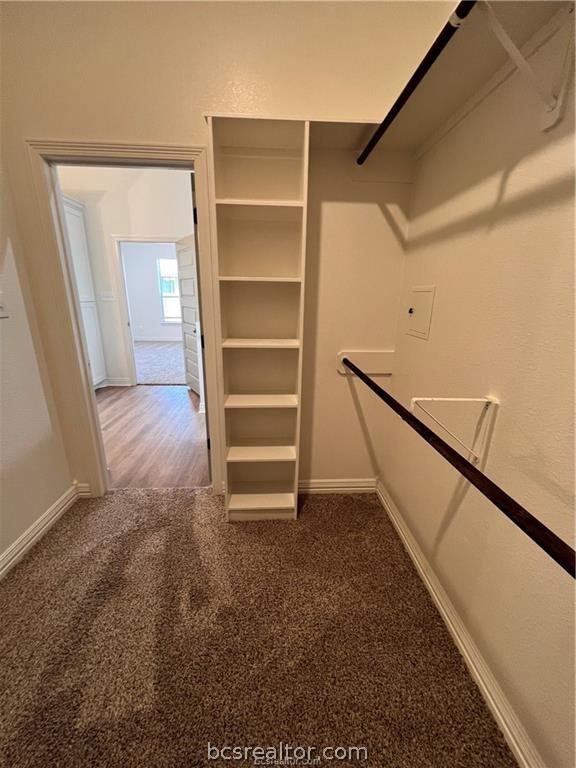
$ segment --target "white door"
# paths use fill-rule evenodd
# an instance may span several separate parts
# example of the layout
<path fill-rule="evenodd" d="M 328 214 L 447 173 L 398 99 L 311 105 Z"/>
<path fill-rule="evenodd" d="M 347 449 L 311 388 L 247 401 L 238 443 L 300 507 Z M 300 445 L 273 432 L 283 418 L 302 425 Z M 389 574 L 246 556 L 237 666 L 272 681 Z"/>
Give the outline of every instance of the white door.
<path fill-rule="evenodd" d="M 98 313 L 84 218 L 84 210 L 82 204 L 69 198 L 64 198 L 63 203 L 73 268 L 78 294 L 86 347 L 90 366 L 93 386 L 100 384 L 106 379 L 106 368 Z"/>
<path fill-rule="evenodd" d="M 91 371 L 93 387 L 101 384 L 107 377 L 98 316 L 95 302 L 82 302 L 80 306 L 87 348 Z"/>
<path fill-rule="evenodd" d="M 200 396 L 201 407 L 204 403 L 203 380 L 201 365 L 202 361 L 201 334 L 197 285 L 195 235 L 190 235 L 176 243 L 176 247 L 182 316 L 182 326 L 185 364 L 186 382 L 189 388 Z"/>

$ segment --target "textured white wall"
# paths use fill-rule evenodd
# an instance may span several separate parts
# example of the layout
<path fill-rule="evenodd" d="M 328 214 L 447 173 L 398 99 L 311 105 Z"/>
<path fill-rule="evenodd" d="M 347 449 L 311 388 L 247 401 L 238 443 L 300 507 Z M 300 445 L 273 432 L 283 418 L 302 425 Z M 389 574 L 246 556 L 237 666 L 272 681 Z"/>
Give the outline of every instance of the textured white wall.
<path fill-rule="evenodd" d="M 4 4 L 4 59 L 14 73 L 18 67 L 18 77 L 11 77 L 3 83 L 11 106 L 4 117 L 8 137 L 15 138 L 27 127 L 35 128 L 35 135 L 181 143 L 206 143 L 205 113 L 227 113 L 345 119 L 380 119 L 451 12 L 454 2 L 400 2 L 239 2 L 147 3 L 118 2 L 110 5 L 76 2 Z"/>
<path fill-rule="evenodd" d="M 563 121 L 547 134 L 538 130 L 541 107 L 536 96 L 520 75 L 512 76 L 420 161 L 412 200 L 404 288 L 396 347 L 396 370 L 390 385 L 404 405 L 414 396 L 498 397 L 502 401 L 485 472 L 573 547 L 574 531 L 574 119 L 572 102 Z M 382 427 L 370 430 L 387 488 L 550 768 L 571 768 L 574 757 L 574 592 L 572 579 L 472 487 L 462 498 L 458 474 L 398 418 L 388 415 Z M 437 289 L 430 338 L 426 341 L 405 334 L 408 287 L 433 283 Z M 551 85 L 557 83 L 566 46 L 566 28 L 532 58 L 539 79 Z M 442 418 L 457 426 L 461 407 L 443 408 Z M 360 394 L 367 408 L 371 393 Z"/>
<path fill-rule="evenodd" d="M 130 314 L 130 319 L 133 338 L 137 341 L 182 341 L 181 323 L 164 323 L 158 273 L 158 258 L 172 259 L 176 262 L 175 246 L 170 243 L 134 243 L 126 242 L 121 245 Z"/>
<path fill-rule="evenodd" d="M 25 279 L 21 280 L 16 267 L 15 258 L 19 246 L 5 188 L 3 192 L 3 227 L 0 257 L 0 286 L 9 317 L 0 321 L 0 551 L 4 551 L 30 527 L 71 485 L 72 481 L 53 405 L 33 309 Z"/>
<path fill-rule="evenodd" d="M 338 352 L 347 349 L 393 349 L 404 265 L 403 240 L 389 224 L 392 219 L 401 232 L 405 227 L 411 183 L 397 181 L 400 170 L 404 179 L 410 179 L 411 163 L 400 154 L 375 156 L 368 173 L 379 182 L 366 181 L 366 174 L 354 173 L 354 153 L 344 151 L 312 149 L 310 163 L 306 276 L 301 452 L 300 479 L 373 479 L 381 473 L 365 436 L 365 427 L 351 401 L 350 379 L 336 374 Z M 370 419 L 381 420 L 381 410 L 378 401 L 368 404 Z"/>

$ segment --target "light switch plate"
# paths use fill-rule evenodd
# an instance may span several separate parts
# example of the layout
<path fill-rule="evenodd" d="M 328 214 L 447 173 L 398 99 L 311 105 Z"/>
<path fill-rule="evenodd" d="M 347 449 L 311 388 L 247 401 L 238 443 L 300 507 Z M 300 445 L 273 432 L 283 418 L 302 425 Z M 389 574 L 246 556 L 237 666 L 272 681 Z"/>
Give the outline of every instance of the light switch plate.
<path fill-rule="evenodd" d="M 435 294 L 435 286 L 429 285 L 424 286 L 413 286 L 410 291 L 408 299 L 408 305 L 407 309 L 408 317 L 406 333 L 421 339 L 428 339 L 430 330 L 434 302 Z"/>

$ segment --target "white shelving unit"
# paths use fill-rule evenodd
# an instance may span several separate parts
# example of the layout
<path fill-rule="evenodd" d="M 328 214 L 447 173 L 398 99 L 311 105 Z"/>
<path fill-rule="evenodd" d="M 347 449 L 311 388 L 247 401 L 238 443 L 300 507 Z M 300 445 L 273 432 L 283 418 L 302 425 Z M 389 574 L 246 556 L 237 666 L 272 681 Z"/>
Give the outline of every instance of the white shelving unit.
<path fill-rule="evenodd" d="M 297 511 L 298 465 L 299 450 L 304 286 L 309 143 L 309 123 L 304 121 L 211 117 L 210 124 L 214 200 L 213 223 L 218 267 L 223 385 L 224 438 L 226 473 L 226 509 L 229 520 L 295 519 Z"/>

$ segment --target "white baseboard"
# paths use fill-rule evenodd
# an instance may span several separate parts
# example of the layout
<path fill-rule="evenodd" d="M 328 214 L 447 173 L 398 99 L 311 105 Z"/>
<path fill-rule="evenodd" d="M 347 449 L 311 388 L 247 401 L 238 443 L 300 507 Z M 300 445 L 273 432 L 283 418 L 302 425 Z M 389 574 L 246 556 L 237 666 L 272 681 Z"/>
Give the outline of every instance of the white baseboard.
<path fill-rule="evenodd" d="M 458 648 L 471 674 L 521 768 L 546 768 L 545 764 L 478 648 L 416 540 L 403 519 L 398 509 L 380 480 L 376 484 L 376 491 L 384 509 L 389 517 Z"/>
<path fill-rule="evenodd" d="M 327 479 L 300 481 L 298 485 L 298 489 L 299 493 L 308 494 L 331 493 L 336 494 L 359 493 L 376 493 L 377 478 L 363 478 L 361 479 Z M 219 490 L 212 488 L 213 493 L 217 495 L 225 493 L 225 485 L 223 480 L 221 489 Z"/>
<path fill-rule="evenodd" d="M 72 505 L 83 492 L 79 490 L 78 484 L 73 484 L 64 494 L 51 505 L 49 509 L 45 512 L 4 552 L 0 556 L 0 580 L 4 576 L 49 529 L 67 509 L 69 509 Z"/>
<path fill-rule="evenodd" d="M 77 491 L 77 496 L 80 498 L 88 498 L 93 496 L 92 492 L 89 484 L 85 483 L 80 483 L 76 482 L 75 484 Z"/>
<path fill-rule="evenodd" d="M 127 386 L 133 386 L 132 379 L 125 377 L 121 377 L 117 378 L 107 378 L 105 381 L 98 385 L 98 387 L 109 387 L 116 386 L 120 387 Z"/>
<path fill-rule="evenodd" d="M 376 490 L 376 478 L 356 478 L 352 479 L 316 479 L 300 481 L 298 487 L 299 492 L 304 493 L 336 493 L 340 494 L 353 493 L 374 493 Z"/>

